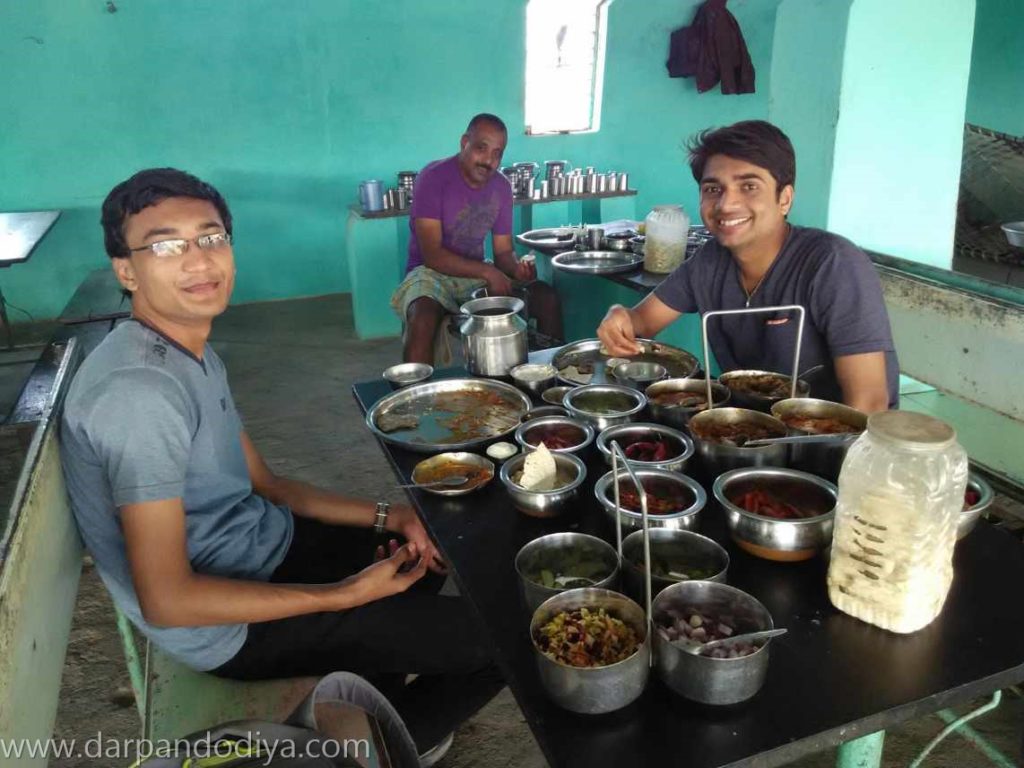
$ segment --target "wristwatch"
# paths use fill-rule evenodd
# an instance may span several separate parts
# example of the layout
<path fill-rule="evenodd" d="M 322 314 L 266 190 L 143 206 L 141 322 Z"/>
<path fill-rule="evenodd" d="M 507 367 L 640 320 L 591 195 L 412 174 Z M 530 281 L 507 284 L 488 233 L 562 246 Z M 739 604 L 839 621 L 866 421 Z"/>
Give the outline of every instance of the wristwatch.
<path fill-rule="evenodd" d="M 389 503 L 384 501 L 379 501 L 376 505 L 375 517 L 373 526 L 375 533 L 379 534 L 384 532 L 389 513 Z"/>

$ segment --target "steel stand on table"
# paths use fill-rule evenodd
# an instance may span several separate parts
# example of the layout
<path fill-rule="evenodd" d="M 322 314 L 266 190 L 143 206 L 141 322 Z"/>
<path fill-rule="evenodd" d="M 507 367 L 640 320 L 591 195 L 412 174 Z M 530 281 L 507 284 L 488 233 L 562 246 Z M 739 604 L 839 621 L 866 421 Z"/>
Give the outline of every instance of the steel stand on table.
<path fill-rule="evenodd" d="M 879 768 L 881 762 L 885 732 L 880 731 L 846 742 L 838 747 L 836 764 L 837 768 Z"/>

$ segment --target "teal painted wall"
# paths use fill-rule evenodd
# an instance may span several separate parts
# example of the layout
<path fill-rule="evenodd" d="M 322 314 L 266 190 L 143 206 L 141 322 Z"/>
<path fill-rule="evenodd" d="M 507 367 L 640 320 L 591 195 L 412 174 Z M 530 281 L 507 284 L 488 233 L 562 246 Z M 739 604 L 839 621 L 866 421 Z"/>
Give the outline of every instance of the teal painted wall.
<path fill-rule="evenodd" d="M 967 105 L 967 121 L 998 131 L 1024 137 L 1024 3 L 1019 0 L 977 0 L 977 7 Z"/>
<path fill-rule="evenodd" d="M 656 203 L 681 202 L 693 216 L 698 194 L 684 162 L 683 139 L 703 127 L 767 115 L 776 0 L 731 0 L 729 7 L 741 24 L 757 70 L 759 92 L 746 96 L 698 95 L 692 80 L 668 79 L 664 67 L 670 30 L 689 23 L 700 0 L 615 0 L 610 9 L 603 122 L 599 133 L 565 137 L 523 136 L 524 0 L 482 4 L 473 0 L 406 0 L 394 4 L 315 0 L 294 4 L 257 0 L 117 1 L 113 15 L 100 0 L 0 0 L 0 68 L 6 79 L 0 102 L 5 121 L 0 137 L 0 210 L 62 208 L 66 213 L 31 261 L 3 273 L 3 289 L 9 300 L 40 318 L 57 315 L 85 273 L 107 265 L 97 220 L 100 202 L 114 184 L 142 167 L 174 164 L 216 183 L 228 199 L 236 218 L 237 302 L 349 290 L 344 243 L 345 212 L 360 178 L 385 178 L 455 151 L 467 118 L 477 111 L 495 111 L 513 128 L 506 160 L 566 158 L 574 163 L 630 172 L 641 215 Z"/>
<path fill-rule="evenodd" d="M 951 266 L 967 87 L 974 24 L 975 0 L 943 0 L 940 14 L 933 0 L 854 0 L 850 12 L 844 58 L 829 207 L 828 229 L 845 235 L 863 247 L 944 268 Z"/>
<path fill-rule="evenodd" d="M 771 68 L 769 119 L 787 133 L 794 145 L 797 159 L 796 193 L 790 221 L 807 226 L 826 227 L 837 124 L 839 119 L 839 101 L 850 0 L 782 0 L 777 13 Z"/>

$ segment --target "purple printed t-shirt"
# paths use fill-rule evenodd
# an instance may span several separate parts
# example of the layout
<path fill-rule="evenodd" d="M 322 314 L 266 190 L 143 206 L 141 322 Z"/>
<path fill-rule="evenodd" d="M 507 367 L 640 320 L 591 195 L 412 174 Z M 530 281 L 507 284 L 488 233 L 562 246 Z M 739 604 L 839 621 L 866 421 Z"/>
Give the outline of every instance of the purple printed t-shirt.
<path fill-rule="evenodd" d="M 428 164 L 416 177 L 410 214 L 410 236 L 406 274 L 424 263 L 415 232 L 415 220 L 419 218 L 440 220 L 442 224 L 442 244 L 445 249 L 468 258 L 483 260 L 485 238 L 489 232 L 499 235 L 510 235 L 512 230 L 512 209 L 513 199 L 510 185 L 503 175 L 496 171 L 483 187 L 476 190 L 467 184 L 459 170 L 458 155 Z"/>

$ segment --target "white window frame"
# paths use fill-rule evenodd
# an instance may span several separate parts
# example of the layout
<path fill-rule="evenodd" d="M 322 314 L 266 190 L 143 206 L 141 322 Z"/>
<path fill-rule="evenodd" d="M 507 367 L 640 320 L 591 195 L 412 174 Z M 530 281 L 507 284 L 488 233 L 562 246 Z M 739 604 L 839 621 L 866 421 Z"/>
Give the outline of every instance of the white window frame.
<path fill-rule="evenodd" d="M 531 5 L 540 3 L 561 4 L 566 0 L 527 0 L 526 55 L 524 98 L 525 134 L 533 136 L 586 133 L 594 133 L 600 129 L 606 56 L 608 9 L 613 0 L 594 0 L 594 11 L 596 19 L 596 28 L 594 36 L 594 52 L 590 83 L 589 113 L 584 125 L 559 127 L 553 124 L 549 125 L 537 119 L 537 111 L 544 109 L 544 94 L 534 92 L 531 102 L 531 87 L 537 87 L 537 72 L 542 71 L 531 58 L 529 11 Z M 540 77 L 540 82 L 550 82 L 552 80 Z"/>

